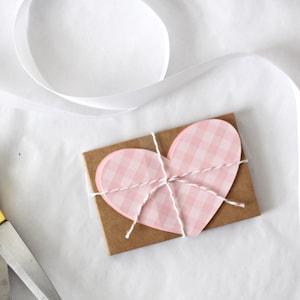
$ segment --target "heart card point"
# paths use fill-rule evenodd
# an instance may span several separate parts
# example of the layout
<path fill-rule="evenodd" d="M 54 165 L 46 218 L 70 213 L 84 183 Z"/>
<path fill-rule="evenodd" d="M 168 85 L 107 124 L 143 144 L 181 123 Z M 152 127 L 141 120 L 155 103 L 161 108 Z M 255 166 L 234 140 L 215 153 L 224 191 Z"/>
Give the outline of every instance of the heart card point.
<path fill-rule="evenodd" d="M 184 235 L 191 236 L 198 236 L 203 230 L 231 223 L 259 215 L 259 211 L 245 156 L 243 152 L 234 114 L 229 114 L 214 119 L 204 120 L 188 125 L 164 131 L 84 153 L 84 156 L 89 174 L 108 248 L 108 253 L 111 255 L 160 242 Z"/>

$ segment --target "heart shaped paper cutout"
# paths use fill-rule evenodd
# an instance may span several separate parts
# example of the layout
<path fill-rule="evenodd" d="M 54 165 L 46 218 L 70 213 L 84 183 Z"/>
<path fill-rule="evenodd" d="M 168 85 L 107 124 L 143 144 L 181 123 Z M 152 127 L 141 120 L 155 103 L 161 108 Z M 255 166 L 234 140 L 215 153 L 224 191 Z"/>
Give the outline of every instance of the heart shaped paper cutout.
<path fill-rule="evenodd" d="M 214 169 L 208 172 L 198 173 L 184 177 L 183 179 L 208 189 L 222 197 L 226 197 L 234 181 L 238 170 L 241 153 L 241 141 L 238 133 L 232 125 L 219 119 L 211 119 L 192 124 L 183 130 L 172 143 L 166 158 L 162 157 L 166 172 L 168 177 L 175 176 L 201 169 L 208 169 L 230 164 L 233 166 Z M 148 193 L 159 185 L 162 181 L 131 188 L 127 187 L 148 182 L 155 179 L 163 179 L 164 175 L 157 153 L 144 149 L 128 148 L 113 152 L 104 158 L 99 165 L 96 172 L 96 185 L 103 198 L 110 206 L 124 216 L 132 220 L 136 218 L 140 207 Z M 224 201 L 212 193 L 185 183 L 174 181 L 169 183 L 180 211 L 180 218 L 183 222 L 185 234 L 192 236 L 196 236 L 203 230 Z M 165 184 L 154 192 L 143 207 L 138 219 L 138 223 L 165 231 L 181 234 L 182 231 L 167 187 Z M 125 189 L 114 192 L 122 187 Z"/>

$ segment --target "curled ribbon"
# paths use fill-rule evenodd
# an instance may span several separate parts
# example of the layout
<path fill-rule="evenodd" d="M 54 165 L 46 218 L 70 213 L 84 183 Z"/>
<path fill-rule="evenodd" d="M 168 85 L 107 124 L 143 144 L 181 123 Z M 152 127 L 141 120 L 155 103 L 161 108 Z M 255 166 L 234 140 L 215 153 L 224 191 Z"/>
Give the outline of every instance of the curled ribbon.
<path fill-rule="evenodd" d="M 155 134 L 153 132 L 151 133 L 160 165 L 164 176 L 163 178 L 155 179 L 146 182 L 125 186 L 110 190 L 100 192 L 92 193 L 92 196 L 103 195 L 111 193 L 119 192 L 130 189 L 137 188 L 155 183 L 159 183 L 157 186 L 150 190 L 141 203 L 136 214 L 132 224 L 129 230 L 125 236 L 128 240 L 133 231 L 136 224 L 138 223 L 139 217 L 141 214 L 144 206 L 158 190 L 164 186 L 166 186 L 168 190 L 170 198 L 173 204 L 173 207 L 176 213 L 177 220 L 180 226 L 182 236 L 185 237 L 186 235 L 184 228 L 184 224 L 181 217 L 180 213 L 180 209 L 174 195 L 171 185 L 172 182 L 177 182 L 189 185 L 195 188 L 197 188 L 209 193 L 218 198 L 222 201 L 230 205 L 243 208 L 246 207 L 244 203 L 228 200 L 226 198 L 222 197 L 212 190 L 202 185 L 193 182 L 185 178 L 188 176 L 200 173 L 205 173 L 224 168 L 228 168 L 238 164 L 247 163 L 248 161 L 247 159 L 225 164 L 208 168 L 203 169 L 199 169 L 189 172 L 184 173 L 177 175 L 168 176 L 157 141 Z"/>
<path fill-rule="evenodd" d="M 141 1 L 146 6 L 159 22 L 165 45 L 165 61 L 163 65 L 162 75 L 160 80 L 150 85 L 120 93 L 102 96 L 88 97 L 71 96 L 56 91 L 43 76 L 40 72 L 34 60 L 27 37 L 28 23 L 30 16 L 29 12 L 32 0 L 23 0 L 16 15 L 14 30 L 14 41 L 16 53 L 20 63 L 28 75 L 39 85 L 50 92 L 62 98 L 75 106 L 75 111 L 77 115 L 85 115 L 87 114 L 101 116 L 105 110 L 109 116 L 132 110 L 145 104 L 161 96 L 169 93 L 175 90 L 208 71 L 232 60 L 248 56 L 251 54 L 239 53 L 231 54 L 219 57 L 207 62 L 195 65 L 173 75 L 166 77 L 165 76 L 169 62 L 170 45 L 168 31 L 164 23 L 159 17 L 148 5 Z M 36 101 L 29 101 L 29 103 L 20 99 L 10 99 L 24 108 L 31 110 L 41 110 L 47 112 L 53 109 L 54 103 L 48 104 L 42 104 Z M 62 110 L 69 113 L 68 109 L 64 110 L 64 101 L 58 104 L 57 111 Z M 90 110 L 86 113 L 86 108 L 93 108 L 92 112 Z"/>

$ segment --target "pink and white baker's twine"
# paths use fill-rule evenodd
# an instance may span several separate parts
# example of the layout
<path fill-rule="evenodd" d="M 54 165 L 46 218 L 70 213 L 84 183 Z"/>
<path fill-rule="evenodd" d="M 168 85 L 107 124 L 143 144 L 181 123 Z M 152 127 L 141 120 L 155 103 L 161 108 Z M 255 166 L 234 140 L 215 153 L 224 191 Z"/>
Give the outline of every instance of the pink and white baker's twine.
<path fill-rule="evenodd" d="M 189 172 L 184 173 L 177 175 L 173 175 L 168 177 L 163 161 L 162 156 L 160 152 L 155 134 L 153 132 L 151 133 L 158 158 L 164 177 L 157 179 L 153 179 L 145 182 L 124 186 L 109 190 L 100 192 L 92 193 L 92 196 L 102 195 L 119 192 L 131 189 L 138 188 L 155 183 L 160 183 L 151 190 L 150 190 L 140 205 L 136 214 L 133 222 L 130 228 L 125 236 L 128 240 L 135 226 L 138 221 L 141 214 L 144 206 L 156 191 L 158 191 L 161 187 L 166 186 L 168 190 L 170 196 L 170 200 L 172 201 L 174 210 L 175 210 L 177 219 L 181 229 L 181 233 L 184 238 L 186 236 L 183 223 L 181 217 L 180 213 L 180 209 L 176 200 L 174 196 L 173 191 L 171 187 L 171 183 L 176 182 L 189 185 L 204 191 L 218 198 L 224 202 L 230 205 L 244 208 L 245 204 L 239 202 L 228 200 L 207 187 L 197 184 L 186 179 L 186 177 L 197 174 L 202 173 L 210 172 L 224 168 L 229 168 L 233 166 L 248 162 L 248 160 L 246 159 L 226 164 L 215 166 L 209 168 L 199 169 Z"/>

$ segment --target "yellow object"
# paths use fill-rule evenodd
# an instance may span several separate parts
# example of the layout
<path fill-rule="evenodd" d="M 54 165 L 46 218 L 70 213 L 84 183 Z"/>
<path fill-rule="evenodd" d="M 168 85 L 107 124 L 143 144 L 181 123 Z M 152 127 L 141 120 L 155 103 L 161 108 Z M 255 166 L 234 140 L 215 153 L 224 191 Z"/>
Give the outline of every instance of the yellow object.
<path fill-rule="evenodd" d="M 5 220 L 6 222 L 6 219 L 4 215 L 0 209 L 0 224 L 2 224 Z"/>

